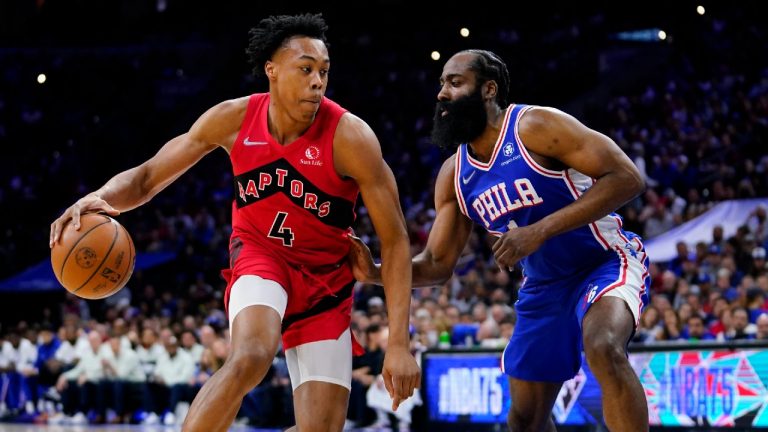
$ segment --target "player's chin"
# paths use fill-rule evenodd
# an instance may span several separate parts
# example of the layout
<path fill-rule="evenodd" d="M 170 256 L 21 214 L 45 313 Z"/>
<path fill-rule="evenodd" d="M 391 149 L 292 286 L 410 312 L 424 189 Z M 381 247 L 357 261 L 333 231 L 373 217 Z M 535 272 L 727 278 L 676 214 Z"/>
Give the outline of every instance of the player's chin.
<path fill-rule="evenodd" d="M 316 115 L 318 110 L 319 106 L 314 106 L 311 104 L 302 104 L 300 112 L 301 118 L 306 121 L 312 121 Z"/>

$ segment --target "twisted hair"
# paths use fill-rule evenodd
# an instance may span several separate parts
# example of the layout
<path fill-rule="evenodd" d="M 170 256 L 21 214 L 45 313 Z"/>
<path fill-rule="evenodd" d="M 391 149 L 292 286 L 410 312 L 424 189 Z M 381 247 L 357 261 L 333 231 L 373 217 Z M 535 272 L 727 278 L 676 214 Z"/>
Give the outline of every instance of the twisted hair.
<path fill-rule="evenodd" d="M 506 108 L 509 104 L 508 95 L 510 83 L 509 73 L 506 65 L 500 57 L 491 51 L 476 49 L 470 49 L 465 51 L 475 54 L 476 56 L 470 67 L 476 74 L 478 79 L 478 85 L 491 80 L 496 82 L 498 89 L 496 96 L 496 102 L 502 108 Z"/>
<path fill-rule="evenodd" d="M 249 44 L 246 51 L 249 61 L 253 66 L 252 73 L 257 77 L 264 74 L 264 64 L 271 59 L 275 52 L 289 39 L 295 36 L 304 36 L 321 40 L 327 47 L 329 46 L 325 34 L 328 28 L 321 13 L 315 14 L 306 13 L 298 15 L 285 15 L 271 16 L 260 21 L 258 25 L 249 31 Z"/>

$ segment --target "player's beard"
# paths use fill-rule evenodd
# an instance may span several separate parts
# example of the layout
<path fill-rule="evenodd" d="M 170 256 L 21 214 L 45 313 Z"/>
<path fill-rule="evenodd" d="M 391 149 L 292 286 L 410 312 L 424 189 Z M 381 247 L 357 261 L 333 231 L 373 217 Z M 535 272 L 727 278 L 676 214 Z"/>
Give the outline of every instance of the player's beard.
<path fill-rule="evenodd" d="M 479 85 L 477 91 L 453 101 L 438 101 L 436 107 L 431 135 L 432 142 L 442 148 L 453 150 L 460 144 L 470 142 L 481 135 L 487 124 L 487 114 Z"/>

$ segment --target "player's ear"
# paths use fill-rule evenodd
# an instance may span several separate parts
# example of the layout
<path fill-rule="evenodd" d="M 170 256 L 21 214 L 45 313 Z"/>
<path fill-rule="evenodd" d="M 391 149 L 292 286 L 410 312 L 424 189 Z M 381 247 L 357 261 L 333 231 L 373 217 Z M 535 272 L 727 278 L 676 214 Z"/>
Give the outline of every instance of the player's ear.
<path fill-rule="evenodd" d="M 276 65 L 271 61 L 267 61 L 264 66 L 265 74 L 269 80 L 271 80 L 275 79 L 276 75 Z"/>
<path fill-rule="evenodd" d="M 495 80 L 489 80 L 484 83 L 482 91 L 482 95 L 484 100 L 491 100 L 495 99 L 497 94 L 498 90 L 497 84 Z"/>

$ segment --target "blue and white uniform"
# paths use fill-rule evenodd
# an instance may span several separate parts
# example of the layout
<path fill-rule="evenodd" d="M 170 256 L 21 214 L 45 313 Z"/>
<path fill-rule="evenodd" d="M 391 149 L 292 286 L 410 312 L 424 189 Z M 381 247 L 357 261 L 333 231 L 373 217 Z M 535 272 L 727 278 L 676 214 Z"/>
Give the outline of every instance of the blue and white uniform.
<path fill-rule="evenodd" d="M 622 219 L 614 212 L 594 222 L 550 238 L 536 251 L 522 260 L 524 279 L 515 307 L 518 315 L 516 329 L 502 357 L 502 369 L 509 375 L 522 380 L 556 382 L 568 380 L 577 373 L 581 364 L 582 339 L 581 324 L 588 307 L 603 296 L 615 296 L 623 299 L 633 313 L 636 326 L 643 308 L 648 302 L 649 274 L 647 269 L 648 259 L 639 236 L 622 229 Z M 473 159 L 467 144 L 459 145 L 456 157 L 454 183 L 460 208 L 463 213 L 491 233 L 500 236 L 508 230 L 529 225 L 574 202 L 594 184 L 595 180 L 573 169 L 558 171 L 545 168 L 535 162 L 522 143 L 518 133 L 519 120 L 531 106 L 517 104 L 507 108 L 500 134 L 488 163 Z"/>

